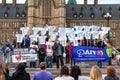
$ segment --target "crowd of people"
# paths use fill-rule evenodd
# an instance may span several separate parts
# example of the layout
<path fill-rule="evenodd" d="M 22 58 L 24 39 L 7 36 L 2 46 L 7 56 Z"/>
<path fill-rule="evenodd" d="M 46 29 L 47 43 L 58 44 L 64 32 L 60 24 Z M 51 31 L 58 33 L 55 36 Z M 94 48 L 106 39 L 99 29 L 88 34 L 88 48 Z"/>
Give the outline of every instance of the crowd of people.
<path fill-rule="evenodd" d="M 19 63 L 17 67 L 15 72 L 14 72 L 11 77 L 9 74 L 9 71 L 6 64 L 4 64 L 0 63 L 0 80 L 119 80 L 119 78 L 116 74 L 116 68 L 113 66 L 107 66 L 106 73 L 106 74 L 103 78 L 103 74 L 100 68 L 96 65 L 92 66 L 91 70 L 90 71 L 88 76 L 82 74 L 82 72 L 81 68 L 77 65 L 72 66 L 71 69 L 67 66 L 64 65 L 64 67 L 63 65 L 58 75 L 55 75 L 53 78 L 53 74 L 46 69 L 47 67 L 45 62 L 41 62 L 40 65 L 40 69 L 39 71 L 34 73 L 33 79 L 31 79 L 30 74 L 26 71 L 25 67 L 26 68 L 25 64 L 23 63 Z"/>
<path fill-rule="evenodd" d="M 70 39 L 67 39 L 66 44 L 66 46 L 63 46 L 61 45 L 59 40 L 57 39 L 55 40 L 53 45 L 48 44 L 48 45 L 45 44 L 39 45 L 38 42 L 34 41 L 31 42 L 29 36 L 27 35 L 26 34 L 25 38 L 24 38 L 22 43 L 18 43 L 17 49 L 18 48 L 32 48 L 34 49 L 36 54 L 38 54 L 38 56 L 39 64 L 44 61 L 46 61 L 47 67 L 48 68 L 52 68 L 52 64 L 55 63 L 56 63 L 56 68 L 59 68 L 59 60 L 61 64 L 61 68 L 65 63 L 68 64 L 70 63 L 72 68 L 73 64 L 72 49 L 74 45 L 74 43 L 70 41 L 68 40 Z M 110 58 L 109 65 L 113 65 L 111 64 L 112 52 L 112 48 L 109 42 L 107 46 L 101 39 L 96 40 L 98 39 L 94 40 L 90 42 L 90 40 L 78 40 L 78 46 L 87 46 L 94 47 L 103 48 L 107 47 L 106 54 L 107 52 L 107 54 Z M 17 46 L 15 45 L 14 44 L 14 48 L 12 46 L 10 42 L 8 41 L 6 41 L 5 45 L 3 45 L 2 49 L 2 53 L 4 53 L 5 59 L 9 59 L 7 58 L 12 54 L 7 54 L 11 51 L 14 51 L 12 50 Z M 37 66 L 36 60 L 34 61 L 30 61 L 30 68 L 36 68 Z M 102 66 L 101 61 L 99 61 L 98 64 L 98 65 L 101 69 Z M 64 56 L 62 55 L 65 55 L 65 59 L 66 58 L 64 62 L 63 58 Z M 46 42 L 50 40 L 48 39 L 46 39 Z M 75 62 L 74 63 L 75 65 Z"/>

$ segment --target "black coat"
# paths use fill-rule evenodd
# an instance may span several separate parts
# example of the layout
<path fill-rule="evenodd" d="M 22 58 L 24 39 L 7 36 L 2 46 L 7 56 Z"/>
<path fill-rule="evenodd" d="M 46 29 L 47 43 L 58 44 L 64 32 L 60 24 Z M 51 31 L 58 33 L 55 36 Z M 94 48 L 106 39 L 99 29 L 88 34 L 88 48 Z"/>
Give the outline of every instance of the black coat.
<path fill-rule="evenodd" d="M 13 73 L 12 78 L 14 80 L 31 80 L 30 77 L 29 73 L 28 73 L 24 70 L 17 70 L 17 71 Z"/>
<path fill-rule="evenodd" d="M 64 47 L 60 44 L 54 44 L 53 47 L 54 54 L 57 56 L 59 55 L 59 50 L 58 52 L 59 48 L 58 48 L 60 45 L 60 49 L 62 53 L 61 53 L 62 55 L 64 51 Z"/>

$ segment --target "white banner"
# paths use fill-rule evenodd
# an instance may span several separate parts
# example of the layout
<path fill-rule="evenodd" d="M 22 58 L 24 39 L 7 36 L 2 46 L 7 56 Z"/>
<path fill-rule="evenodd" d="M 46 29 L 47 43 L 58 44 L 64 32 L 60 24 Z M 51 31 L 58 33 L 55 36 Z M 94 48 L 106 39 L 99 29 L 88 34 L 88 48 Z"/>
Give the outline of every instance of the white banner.
<path fill-rule="evenodd" d="M 29 52 L 31 49 L 25 48 L 14 48 L 12 58 L 12 62 L 15 63 L 25 62 L 29 61 L 33 61 L 37 60 L 37 54 L 33 54 Z"/>

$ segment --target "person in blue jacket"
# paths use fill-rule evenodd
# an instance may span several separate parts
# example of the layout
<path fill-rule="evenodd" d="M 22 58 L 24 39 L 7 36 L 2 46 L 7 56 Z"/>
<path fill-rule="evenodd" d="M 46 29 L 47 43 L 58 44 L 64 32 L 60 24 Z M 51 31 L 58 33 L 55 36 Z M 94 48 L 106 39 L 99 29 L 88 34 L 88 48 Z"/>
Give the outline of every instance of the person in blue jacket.
<path fill-rule="evenodd" d="M 9 61 L 10 63 L 10 57 L 12 54 L 13 49 L 12 44 L 8 41 L 6 41 L 4 45 L 3 45 L 1 50 L 2 50 L 3 55 L 4 53 L 4 62 L 8 61 L 7 62 Z"/>

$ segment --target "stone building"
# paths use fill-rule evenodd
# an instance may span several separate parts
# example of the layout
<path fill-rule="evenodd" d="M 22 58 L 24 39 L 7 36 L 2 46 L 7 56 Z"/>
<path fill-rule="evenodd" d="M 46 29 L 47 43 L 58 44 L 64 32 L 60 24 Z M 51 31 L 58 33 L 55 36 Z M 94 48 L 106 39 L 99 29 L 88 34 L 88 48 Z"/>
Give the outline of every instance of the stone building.
<path fill-rule="evenodd" d="M 9 40 L 14 41 L 15 37 L 16 32 L 17 33 L 21 33 L 20 31 L 20 27 L 25 26 L 27 26 L 27 14 L 28 6 L 25 4 L 16 4 L 16 0 L 12 0 L 12 4 L 8 4 L 7 5 L 6 0 L 2 0 L 2 3 L 0 5 L 0 46 L 3 45 L 6 40 L 11 39 Z"/>
<path fill-rule="evenodd" d="M 82 25 L 80 26 L 89 25 L 97 25 L 102 27 L 103 26 L 108 26 L 108 22 L 104 17 L 104 16 L 108 11 L 112 16 L 112 17 L 109 21 L 109 25 L 111 29 L 109 33 L 110 39 L 110 40 L 117 49 L 120 49 L 119 32 L 120 34 L 120 5 L 118 4 L 98 4 L 98 0 L 94 0 L 94 4 L 89 4 L 88 5 L 87 0 L 84 0 L 84 4 L 78 4 L 77 5 L 76 0 L 69 0 L 67 5 L 66 3 L 65 5 L 65 0 L 26 0 L 26 4 L 16 4 L 16 0 L 13 0 L 12 4 L 6 4 L 6 0 L 2 0 L 2 2 L 0 6 L 0 45 L 2 45 L 7 39 L 11 39 L 13 41 L 15 38 L 15 34 L 17 33 L 21 33 L 20 31 L 20 27 L 22 27 L 27 26 L 31 28 L 34 27 L 46 27 L 46 25 L 52 25 L 57 27 L 72 27 L 76 25 Z"/>
<path fill-rule="evenodd" d="M 43 27 L 47 25 L 53 25 L 59 27 L 64 27 L 65 25 L 66 18 L 66 14 L 65 11 L 66 13 L 65 6 L 65 0 L 35 0 L 37 1 L 33 0 L 29 0 L 28 3 L 28 25 L 30 28 L 35 26 L 38 27 Z"/>

